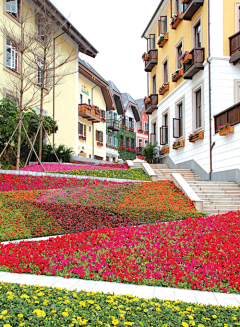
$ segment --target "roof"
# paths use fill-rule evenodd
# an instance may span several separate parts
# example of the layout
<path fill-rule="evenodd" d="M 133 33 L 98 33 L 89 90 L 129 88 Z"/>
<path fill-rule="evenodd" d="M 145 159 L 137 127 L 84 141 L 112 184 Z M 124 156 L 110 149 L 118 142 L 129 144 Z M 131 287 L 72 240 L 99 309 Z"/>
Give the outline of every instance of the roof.
<path fill-rule="evenodd" d="M 128 93 L 122 93 L 122 96 L 125 113 L 127 111 L 128 107 L 130 107 L 133 113 L 134 117 L 137 122 L 141 120 L 140 115 L 140 114 L 137 103 L 135 101 Z"/>
<path fill-rule="evenodd" d="M 90 71 L 101 80 L 108 85 L 110 84 L 94 69 L 87 61 L 86 61 L 79 58 L 78 57 L 78 62 Z"/>
<path fill-rule="evenodd" d="M 63 14 L 54 6 L 50 0 L 31 0 L 36 6 L 42 9 L 45 7 L 48 15 L 62 30 L 63 31 L 73 40 L 77 43 L 79 48 L 79 52 L 81 52 L 91 57 L 95 58 L 98 52 L 88 40 L 79 32 Z"/>
<path fill-rule="evenodd" d="M 143 37 L 141 38 L 145 37 L 145 34 L 147 30 L 151 24 L 156 15 L 159 10 L 161 6 L 165 0 L 161 0 L 157 8 L 148 24 L 143 33 L 141 37 Z"/>
<path fill-rule="evenodd" d="M 120 94 L 121 94 L 121 93 L 114 83 L 110 80 L 109 79 L 108 83 L 112 94 L 114 90 L 116 92 Z"/>
<path fill-rule="evenodd" d="M 130 102 L 134 104 L 136 104 L 135 100 L 127 93 L 122 93 L 122 98 L 125 111 L 129 103 Z"/>
<path fill-rule="evenodd" d="M 143 102 L 143 99 L 138 99 L 134 101 L 137 103 L 138 107 L 139 110 L 141 115 L 142 115 L 145 109 L 145 106 Z"/>

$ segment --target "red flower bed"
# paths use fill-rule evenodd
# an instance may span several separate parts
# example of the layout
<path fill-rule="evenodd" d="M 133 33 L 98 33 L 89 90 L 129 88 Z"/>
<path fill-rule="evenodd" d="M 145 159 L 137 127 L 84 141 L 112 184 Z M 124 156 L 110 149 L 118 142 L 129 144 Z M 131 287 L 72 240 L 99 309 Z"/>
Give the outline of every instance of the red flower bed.
<path fill-rule="evenodd" d="M 11 272 L 44 274 L 97 280 L 101 280 L 184 288 L 199 290 L 205 290 L 240 293 L 240 287 L 240 232 L 239 228 L 240 218 L 240 212 L 232 212 L 227 214 L 205 218 L 193 219 L 166 224 L 151 224 L 135 227 L 125 227 L 113 229 L 104 229 L 69 235 L 45 241 L 33 242 L 23 242 L 16 244 L 0 245 L 0 254 L 1 270 L 7 269 Z"/>

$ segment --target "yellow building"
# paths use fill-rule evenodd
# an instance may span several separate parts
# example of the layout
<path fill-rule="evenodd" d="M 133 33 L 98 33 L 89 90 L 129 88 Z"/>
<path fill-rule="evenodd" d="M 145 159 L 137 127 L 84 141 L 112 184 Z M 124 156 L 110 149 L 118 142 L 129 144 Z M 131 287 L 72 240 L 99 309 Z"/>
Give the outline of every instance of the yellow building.
<path fill-rule="evenodd" d="M 1 0 L 0 5 L 0 87 L 2 97 L 9 97 L 15 99 L 19 103 L 20 93 L 21 76 L 24 76 L 25 90 L 23 97 L 23 107 L 31 107 L 39 111 L 40 91 L 43 79 L 44 81 L 44 113 L 56 119 L 58 124 L 59 128 L 54 140 L 56 145 L 63 144 L 74 149 L 75 153 L 79 154 L 78 119 L 79 91 L 78 58 L 79 51 L 80 52 L 92 57 L 96 56 L 98 52 L 84 37 L 53 5 L 50 1 L 46 0 L 41 1 L 31 0 Z M 48 70 L 43 78 L 42 65 L 45 40 L 49 44 L 48 51 L 47 64 Z M 43 21 L 48 22 L 48 26 L 50 26 L 49 35 L 43 35 L 44 26 Z M 23 45 L 34 39 L 23 54 Z M 24 42 L 21 34 L 23 28 L 25 37 Z M 65 61 L 65 65 L 61 68 L 58 66 Z M 54 88 L 54 78 L 56 83 Z M 53 95 L 53 90 L 55 93 L 55 98 Z M 63 79 L 60 76 L 65 75 Z M 19 24 L 22 20 L 23 24 Z"/>
<path fill-rule="evenodd" d="M 145 111 L 149 116 L 150 142 L 158 144 L 158 162 L 166 163 L 173 168 L 191 168 L 204 179 L 240 180 L 239 166 L 240 162 L 239 150 L 240 132 L 240 25 L 240 1 L 230 0 L 162 0 L 150 20 L 142 35 L 147 40 L 147 51 L 143 55 L 145 70 L 148 74 L 148 93 L 145 102 Z M 234 131 L 225 137 L 220 136 L 219 126 L 229 123 Z"/>
<path fill-rule="evenodd" d="M 79 59 L 78 93 L 79 102 L 78 117 L 78 154 L 87 158 L 102 160 L 106 160 L 106 142 L 107 144 L 106 135 L 106 112 L 109 111 L 116 110 L 113 98 L 112 98 L 108 82 L 86 61 Z"/>

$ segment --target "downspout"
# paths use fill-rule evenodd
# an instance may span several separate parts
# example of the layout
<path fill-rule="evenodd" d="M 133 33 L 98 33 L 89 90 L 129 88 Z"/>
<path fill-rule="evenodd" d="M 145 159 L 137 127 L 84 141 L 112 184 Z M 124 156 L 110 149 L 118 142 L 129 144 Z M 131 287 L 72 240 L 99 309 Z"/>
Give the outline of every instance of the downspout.
<path fill-rule="evenodd" d="M 212 107 L 211 102 L 212 98 L 212 94 L 211 71 L 211 63 L 210 59 L 211 55 L 211 51 L 210 44 L 211 46 L 210 39 L 210 0 L 208 0 L 208 56 L 207 60 L 208 64 L 209 85 L 209 145 L 210 163 L 210 167 L 209 180 L 213 179 L 212 178 L 212 170 L 213 172 L 212 165 L 212 151 L 215 144 L 215 141 L 213 145 L 212 142 Z"/>

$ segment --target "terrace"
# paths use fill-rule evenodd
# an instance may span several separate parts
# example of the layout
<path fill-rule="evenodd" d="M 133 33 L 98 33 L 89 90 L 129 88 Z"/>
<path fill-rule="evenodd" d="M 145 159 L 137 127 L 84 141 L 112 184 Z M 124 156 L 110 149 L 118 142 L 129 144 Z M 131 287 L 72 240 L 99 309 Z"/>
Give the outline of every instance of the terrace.
<path fill-rule="evenodd" d="M 87 104 L 79 104 L 78 107 L 78 115 L 83 118 L 94 123 L 102 122 L 101 121 L 100 112 L 99 108 L 94 107 L 90 106 Z"/>

